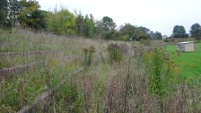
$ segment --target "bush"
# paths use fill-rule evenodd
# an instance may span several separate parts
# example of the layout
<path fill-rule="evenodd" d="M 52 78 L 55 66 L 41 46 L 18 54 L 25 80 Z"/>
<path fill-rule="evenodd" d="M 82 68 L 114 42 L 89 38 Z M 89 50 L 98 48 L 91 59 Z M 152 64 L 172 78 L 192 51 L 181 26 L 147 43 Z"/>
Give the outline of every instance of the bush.
<path fill-rule="evenodd" d="M 144 52 L 143 57 L 143 58 L 145 65 L 146 73 L 148 76 L 149 80 L 148 87 L 149 85 L 149 90 L 150 94 L 157 98 L 159 98 L 159 103 L 162 110 L 163 108 L 163 102 L 162 102 L 165 96 L 169 95 L 171 91 L 172 87 L 171 86 L 172 80 L 171 80 L 179 69 L 174 63 L 174 62 L 170 60 L 169 55 L 161 48 L 156 48 L 152 50 L 147 52 Z M 168 95 L 167 93 L 168 91 Z"/>
<path fill-rule="evenodd" d="M 95 48 L 92 46 L 88 47 L 90 48 L 85 48 L 83 49 L 85 56 L 84 61 L 84 65 L 87 66 L 87 67 L 91 65 L 92 59 L 92 53 L 96 52 L 95 51 Z"/>
<path fill-rule="evenodd" d="M 145 45 L 145 46 L 149 46 L 151 44 L 151 40 L 149 39 L 141 39 L 140 42 L 141 43 Z"/>
<path fill-rule="evenodd" d="M 108 56 L 109 60 L 110 63 L 114 62 L 118 62 L 122 61 L 124 52 L 126 52 L 126 50 L 125 46 L 116 44 L 109 44 L 108 49 L 107 47 L 108 52 Z"/>
<path fill-rule="evenodd" d="M 121 35 L 120 40 L 126 41 L 129 41 L 130 40 L 130 36 L 127 34 L 122 36 Z"/>
<path fill-rule="evenodd" d="M 168 38 L 166 38 L 165 37 L 164 42 L 169 42 Z"/>
<path fill-rule="evenodd" d="M 3 63 L 1 61 L 0 64 L 0 70 L 3 66 Z"/>

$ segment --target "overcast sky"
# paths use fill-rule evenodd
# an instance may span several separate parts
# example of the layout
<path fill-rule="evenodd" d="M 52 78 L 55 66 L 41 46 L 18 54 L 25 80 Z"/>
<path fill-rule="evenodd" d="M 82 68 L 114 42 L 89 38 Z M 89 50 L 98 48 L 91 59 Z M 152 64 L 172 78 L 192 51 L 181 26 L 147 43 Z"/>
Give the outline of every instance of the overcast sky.
<path fill-rule="evenodd" d="M 74 10 L 81 11 L 83 15 L 88 14 L 93 14 L 94 18 L 98 20 L 105 16 L 109 16 L 109 17 L 113 18 L 113 20 L 118 26 L 123 25 L 126 23 L 129 23 L 133 25 L 146 27 L 153 31 L 158 31 L 162 33 L 162 35 L 168 35 L 168 36 L 172 34 L 173 27 L 176 25 L 183 25 L 185 28 L 187 33 L 189 33 L 190 28 L 192 24 L 197 23 L 201 24 L 201 0 L 38 0 L 40 5 L 41 5 L 41 9 L 45 10 L 49 10 L 51 11 L 55 8 L 56 4 L 58 8 L 60 7 L 67 8 L 69 11 L 74 12 Z"/>

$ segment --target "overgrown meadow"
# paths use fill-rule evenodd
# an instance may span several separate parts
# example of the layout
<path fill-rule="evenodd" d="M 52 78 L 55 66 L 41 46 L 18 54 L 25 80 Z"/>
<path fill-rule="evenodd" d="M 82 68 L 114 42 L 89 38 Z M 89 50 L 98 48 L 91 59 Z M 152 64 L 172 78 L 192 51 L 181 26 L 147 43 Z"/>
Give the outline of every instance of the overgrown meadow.
<path fill-rule="evenodd" d="M 122 42 L 124 41 L 108 41 L 97 39 L 88 39 L 81 37 L 66 37 L 43 33 L 34 33 L 28 30 L 12 28 L 12 32 L 3 30 L 0 30 L 0 113 L 25 112 L 31 112 L 42 113 L 47 112 L 92 113 L 139 113 L 143 112 L 154 113 L 199 113 L 201 110 L 201 91 L 200 76 L 201 72 L 199 66 L 201 50 L 200 43 L 195 45 L 197 51 L 190 53 L 178 53 L 174 46 L 156 42 L 148 41 Z"/>

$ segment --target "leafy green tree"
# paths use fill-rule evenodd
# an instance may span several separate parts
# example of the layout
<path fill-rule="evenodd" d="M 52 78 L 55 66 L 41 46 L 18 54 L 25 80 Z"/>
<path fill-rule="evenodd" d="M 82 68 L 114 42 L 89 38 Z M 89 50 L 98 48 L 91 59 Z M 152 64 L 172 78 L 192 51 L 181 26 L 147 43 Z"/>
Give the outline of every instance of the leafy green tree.
<path fill-rule="evenodd" d="M 102 26 L 103 26 L 103 24 L 102 20 L 97 20 L 95 23 L 95 34 L 98 36 L 102 35 L 104 32 L 105 31 Z"/>
<path fill-rule="evenodd" d="M 191 28 L 190 33 L 192 37 L 194 37 L 199 40 L 201 39 L 201 28 L 200 24 L 196 23 L 192 25 Z"/>
<path fill-rule="evenodd" d="M 17 15 L 20 15 L 18 14 L 19 10 L 19 1 L 15 0 L 2 0 L 0 3 L 0 26 L 6 27 L 8 28 L 9 26 L 9 28 L 15 25 L 17 19 Z"/>
<path fill-rule="evenodd" d="M 147 28 L 145 27 L 136 27 L 130 24 L 125 24 L 123 27 L 122 25 L 119 31 L 119 34 L 121 38 L 122 36 L 123 40 L 127 39 L 125 40 L 131 40 L 129 39 L 134 40 L 148 39 L 149 38 L 149 34 L 147 34 L 151 31 Z"/>
<path fill-rule="evenodd" d="M 9 3 L 8 8 L 9 12 L 8 16 L 11 24 L 13 25 L 11 26 L 15 26 L 17 22 L 17 18 L 19 14 L 20 5 L 18 0 L 8 0 L 8 5 Z"/>
<path fill-rule="evenodd" d="M 57 22 L 58 24 L 57 19 L 58 18 L 56 18 L 54 13 L 52 12 L 48 12 L 47 15 L 46 19 L 47 27 L 47 31 L 51 32 L 55 34 L 59 34 L 58 31 L 59 26 L 58 26 Z M 58 27 L 58 28 L 57 29 L 57 27 Z"/>
<path fill-rule="evenodd" d="M 152 39 L 162 39 L 162 34 L 159 32 L 157 31 L 151 35 L 153 36 Z"/>
<path fill-rule="evenodd" d="M 147 34 L 150 34 L 150 29 L 149 29 L 145 27 L 142 26 L 138 27 L 140 30 Z"/>
<path fill-rule="evenodd" d="M 92 37 L 92 35 L 93 35 L 95 30 L 95 26 L 94 19 L 92 14 L 90 14 L 90 19 L 87 14 L 86 16 L 85 14 L 85 19 L 84 20 L 85 24 L 84 31 L 85 31 L 84 35 L 88 37 Z"/>
<path fill-rule="evenodd" d="M 127 23 L 123 26 L 121 26 L 119 31 L 120 35 L 124 35 L 128 34 L 130 37 L 133 36 L 134 32 L 135 34 L 136 28 L 136 27 L 128 23 Z"/>
<path fill-rule="evenodd" d="M 130 40 L 130 38 L 134 38 L 136 31 L 137 28 L 134 26 L 128 23 L 124 24 L 126 25 L 120 27 L 119 33 L 119 37 L 120 35 L 121 39 L 126 40 Z"/>
<path fill-rule="evenodd" d="M 43 28 L 44 26 L 44 22 L 45 18 L 44 11 L 39 10 L 40 6 L 37 1 L 32 0 L 26 1 L 28 0 L 21 0 L 19 3 L 20 6 L 19 11 L 19 15 L 18 19 L 20 24 L 25 27 L 29 27 L 33 28 L 37 31 L 39 28 Z"/>
<path fill-rule="evenodd" d="M 138 40 L 144 39 L 145 40 L 150 38 L 149 35 L 150 34 L 148 34 L 141 29 L 139 28 L 137 28 L 136 31 L 136 36 L 135 36 L 137 41 Z"/>
<path fill-rule="evenodd" d="M 47 15 L 46 22 L 47 20 L 47 27 L 48 31 L 52 32 L 56 34 L 63 35 L 75 35 L 76 33 L 76 19 L 75 15 L 70 12 L 66 9 L 62 9 L 61 11 L 55 12 L 54 13 L 50 12 Z"/>
<path fill-rule="evenodd" d="M 188 36 L 188 34 L 186 34 L 186 31 L 184 27 L 182 26 L 176 25 L 175 27 L 174 25 L 173 32 L 173 37 L 178 38 L 187 38 Z"/>
<path fill-rule="evenodd" d="M 95 27 L 94 18 L 92 14 L 91 13 L 89 18 L 89 15 L 85 15 L 85 18 L 81 13 L 77 15 L 76 20 L 76 33 L 80 36 L 92 37 L 92 36 L 95 32 Z"/>
<path fill-rule="evenodd" d="M 138 30 L 138 35 L 139 39 L 137 40 L 145 39 L 149 39 L 150 37 L 150 31 L 151 33 L 150 29 L 149 29 L 145 27 L 142 26 L 138 27 L 138 28 L 137 32 Z"/>
<path fill-rule="evenodd" d="M 102 27 L 107 31 L 111 31 L 115 29 L 116 25 L 113 21 L 113 19 L 107 16 L 104 16 L 102 19 L 103 26 Z"/>
<path fill-rule="evenodd" d="M 104 39 L 109 40 L 117 40 L 117 36 L 118 34 L 116 30 L 113 30 L 109 32 L 104 32 L 104 34 L 102 35 Z"/>
<path fill-rule="evenodd" d="M 162 34 L 160 32 L 156 31 L 155 34 L 157 39 L 162 39 Z"/>
<path fill-rule="evenodd" d="M 81 13 L 79 13 L 76 18 L 76 32 L 79 36 L 83 36 L 84 32 L 85 21 L 84 20 L 84 15 L 83 17 Z"/>
<path fill-rule="evenodd" d="M 38 10 L 34 12 L 32 16 L 36 21 L 33 25 L 33 26 L 36 30 L 36 31 L 40 29 L 44 29 L 44 31 L 47 27 L 47 24 L 45 19 L 47 15 L 48 12 L 44 10 Z"/>
<path fill-rule="evenodd" d="M 114 38 L 116 35 L 116 31 L 115 29 L 116 25 L 113 20 L 113 19 L 107 16 L 105 16 L 101 19 L 103 20 L 97 21 L 96 20 L 95 29 L 96 30 L 94 30 L 96 34 L 97 35 L 103 37 L 105 39 L 114 39 Z"/>
<path fill-rule="evenodd" d="M 0 5 L 0 27 L 4 27 L 6 25 L 7 21 L 7 15 L 8 11 L 7 6 L 8 8 L 8 4 L 7 0 L 1 0 Z"/>

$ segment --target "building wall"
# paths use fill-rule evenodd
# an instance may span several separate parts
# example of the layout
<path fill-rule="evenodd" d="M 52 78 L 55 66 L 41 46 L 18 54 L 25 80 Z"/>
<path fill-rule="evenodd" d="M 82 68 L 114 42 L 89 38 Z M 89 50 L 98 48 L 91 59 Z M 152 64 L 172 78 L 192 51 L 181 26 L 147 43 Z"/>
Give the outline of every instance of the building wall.
<path fill-rule="evenodd" d="M 190 51 L 194 51 L 194 42 L 188 42 L 190 43 L 186 42 L 180 42 L 182 43 L 178 43 L 177 46 L 177 50 L 179 51 L 183 51 L 187 52 Z"/>
<path fill-rule="evenodd" d="M 185 50 L 183 51 L 187 52 L 190 51 L 194 51 L 194 43 L 189 43 L 185 44 Z"/>
<path fill-rule="evenodd" d="M 185 49 L 184 44 L 178 44 L 177 47 L 178 45 L 177 50 L 180 51 L 184 51 Z"/>

